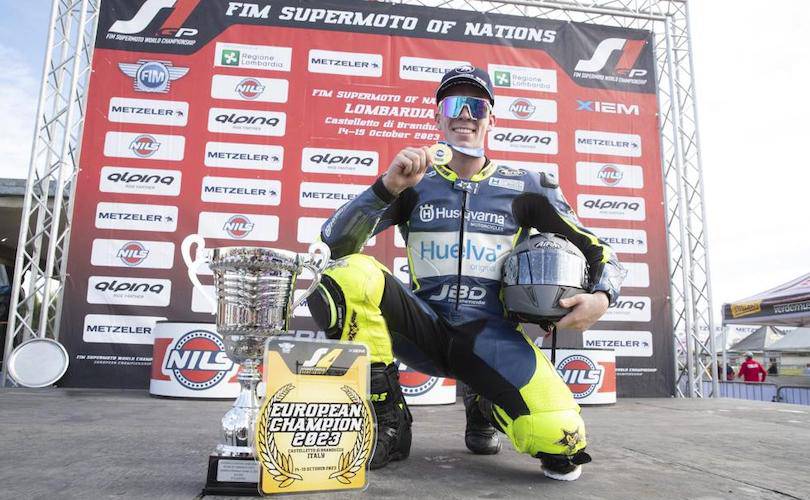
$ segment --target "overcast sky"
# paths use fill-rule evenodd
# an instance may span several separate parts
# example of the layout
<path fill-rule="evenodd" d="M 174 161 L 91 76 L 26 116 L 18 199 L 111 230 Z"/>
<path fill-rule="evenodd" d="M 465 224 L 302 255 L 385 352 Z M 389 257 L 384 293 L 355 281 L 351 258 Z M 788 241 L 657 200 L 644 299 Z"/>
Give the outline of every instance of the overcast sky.
<path fill-rule="evenodd" d="M 810 44 L 806 37 L 810 30 L 810 0 L 768 2 L 735 0 L 706 0 L 690 3 L 700 132 L 704 172 L 713 293 L 716 312 L 722 303 L 750 296 L 810 271 L 810 162 L 805 148 L 810 142 L 810 101 L 806 91 L 810 77 Z M 4 14 L 0 19 L 0 59 L 5 63 L 0 80 L 0 177 L 26 177 L 50 5 L 50 0 L 0 0 Z"/>

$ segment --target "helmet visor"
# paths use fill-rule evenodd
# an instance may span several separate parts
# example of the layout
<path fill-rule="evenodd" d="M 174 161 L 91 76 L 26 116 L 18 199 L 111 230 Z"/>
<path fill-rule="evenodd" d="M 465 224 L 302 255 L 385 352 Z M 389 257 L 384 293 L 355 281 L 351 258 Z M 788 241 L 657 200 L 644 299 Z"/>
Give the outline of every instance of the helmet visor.
<path fill-rule="evenodd" d="M 528 252 L 522 252 L 511 258 L 505 263 L 504 280 L 504 285 L 556 285 L 583 288 L 587 288 L 586 278 L 587 274 L 587 263 L 579 256 L 553 249 L 535 249 Z"/>
<path fill-rule="evenodd" d="M 471 118 L 476 119 L 482 119 L 488 117 L 491 111 L 491 106 L 488 100 L 480 98 L 468 96 L 450 96 L 443 98 L 439 105 L 439 110 L 441 114 L 449 118 L 458 118 L 461 114 L 462 110 L 466 107 Z"/>

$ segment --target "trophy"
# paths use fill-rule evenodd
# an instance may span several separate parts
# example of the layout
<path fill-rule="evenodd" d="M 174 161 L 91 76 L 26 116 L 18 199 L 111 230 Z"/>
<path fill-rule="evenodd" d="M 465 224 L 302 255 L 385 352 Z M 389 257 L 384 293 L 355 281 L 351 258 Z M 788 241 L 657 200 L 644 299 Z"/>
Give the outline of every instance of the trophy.
<path fill-rule="evenodd" d="M 260 367 L 267 338 L 276 335 L 282 335 L 287 331 L 289 316 L 317 287 L 330 255 L 329 247 L 320 242 L 313 243 L 305 254 L 265 247 L 226 247 L 206 249 L 204 239 L 193 233 L 183 241 L 181 248 L 183 258 L 188 268 L 188 276 L 194 286 L 215 308 L 217 331 L 223 338 L 226 353 L 233 362 L 240 365 L 241 369 L 237 377 L 241 388 L 233 407 L 222 418 L 223 440 L 209 458 L 208 478 L 204 494 L 257 494 L 259 467 L 254 456 L 253 445 L 255 422 L 260 406 L 257 387 L 261 380 Z M 208 293 L 197 277 L 198 269 L 206 262 L 214 275 L 215 298 Z M 310 286 L 297 300 L 293 300 L 296 280 L 303 269 L 309 269 L 314 275 Z M 196 258 L 192 258 L 191 249 L 196 244 Z"/>

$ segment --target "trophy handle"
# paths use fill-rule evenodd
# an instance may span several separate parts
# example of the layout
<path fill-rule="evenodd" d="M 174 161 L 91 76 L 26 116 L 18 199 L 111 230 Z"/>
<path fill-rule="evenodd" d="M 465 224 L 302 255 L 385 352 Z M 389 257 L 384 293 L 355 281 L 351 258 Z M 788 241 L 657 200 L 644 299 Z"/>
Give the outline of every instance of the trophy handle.
<path fill-rule="evenodd" d="M 189 234 L 183 241 L 181 245 L 181 254 L 186 265 L 188 276 L 193 285 L 213 307 L 212 314 L 214 314 L 217 308 L 217 301 L 207 292 L 197 276 L 198 269 L 205 261 L 205 241 L 199 234 Z M 191 254 L 191 246 L 197 244 L 196 255 L 196 259 L 192 259 Z"/>
<path fill-rule="evenodd" d="M 306 255 L 301 265 L 311 271 L 314 275 L 311 284 L 305 292 L 297 299 L 293 302 L 292 311 L 294 311 L 310 294 L 314 292 L 320 282 L 322 273 L 329 263 L 331 252 L 329 248 L 325 243 L 319 241 L 311 244 Z"/>

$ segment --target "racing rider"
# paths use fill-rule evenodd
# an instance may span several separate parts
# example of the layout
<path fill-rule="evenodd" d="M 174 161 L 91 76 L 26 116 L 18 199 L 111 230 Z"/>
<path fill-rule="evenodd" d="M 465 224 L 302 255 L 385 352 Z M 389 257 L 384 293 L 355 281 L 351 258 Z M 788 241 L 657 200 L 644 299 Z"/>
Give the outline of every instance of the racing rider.
<path fill-rule="evenodd" d="M 372 365 L 371 391 L 378 422 L 378 438 L 371 469 L 408 457 L 411 442 L 410 417 L 399 383 L 393 353 L 410 367 L 430 375 L 458 378 L 475 393 L 464 398 L 468 417 L 466 442 L 473 452 L 497 453 L 499 446 L 492 424 L 509 437 L 516 449 L 540 459 L 546 476 L 573 481 L 581 472 L 580 464 L 589 462 L 584 425 L 572 395 L 551 364 L 514 321 L 508 320 L 500 297 L 502 262 L 516 244 L 529 236 L 530 229 L 561 234 L 579 247 L 589 262 L 589 292 L 559 301 L 571 311 L 557 323 L 557 327 L 584 330 L 599 319 L 617 297 L 624 272 L 610 248 L 581 225 L 552 176 L 496 165 L 484 155 L 484 137 L 495 124 L 493 87 L 487 72 L 466 65 L 446 72 L 436 92 L 436 125 L 453 151 L 448 165 L 435 160 L 428 147 L 407 147 L 397 154 L 384 174 L 369 188 L 337 210 L 322 228 L 321 239 L 329 246 L 336 261 L 325 272 L 318 290 L 308 300 L 312 315 L 330 338 L 363 342 L 369 346 Z M 379 261 L 359 253 L 368 239 L 395 224 L 405 239 L 412 284 L 406 289 Z"/>

